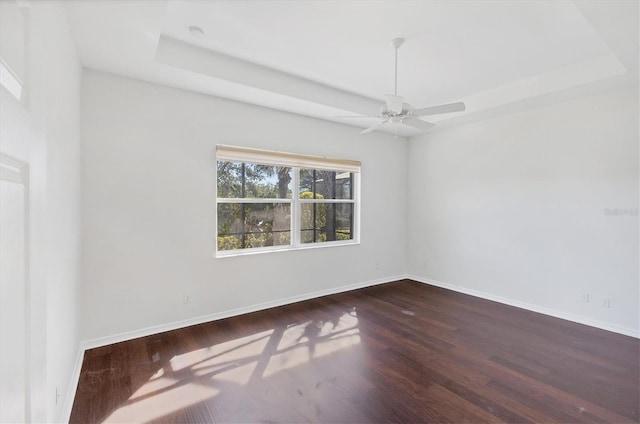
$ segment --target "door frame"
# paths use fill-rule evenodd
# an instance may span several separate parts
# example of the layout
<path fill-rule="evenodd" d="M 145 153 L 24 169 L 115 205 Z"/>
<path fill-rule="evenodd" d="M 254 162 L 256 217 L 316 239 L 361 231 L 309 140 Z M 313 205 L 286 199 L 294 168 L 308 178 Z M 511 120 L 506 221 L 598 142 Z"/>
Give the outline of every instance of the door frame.
<path fill-rule="evenodd" d="M 24 280 L 24 302 L 25 342 L 25 368 L 23 371 L 25 380 L 25 418 L 26 422 L 31 422 L 31 360 L 32 356 L 31 351 L 31 337 L 32 333 L 31 320 L 31 295 L 30 272 L 30 214 L 29 201 L 30 197 L 29 192 L 29 168 L 28 164 L 13 157 L 0 152 L 0 180 L 22 184 L 24 189 L 23 198 L 23 220 L 24 226 L 23 230 Z"/>

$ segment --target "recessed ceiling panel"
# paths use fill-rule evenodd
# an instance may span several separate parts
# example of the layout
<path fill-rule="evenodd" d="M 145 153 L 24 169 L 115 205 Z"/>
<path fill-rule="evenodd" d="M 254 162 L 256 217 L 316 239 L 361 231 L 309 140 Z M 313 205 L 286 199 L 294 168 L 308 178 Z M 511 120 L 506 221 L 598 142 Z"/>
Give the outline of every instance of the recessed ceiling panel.
<path fill-rule="evenodd" d="M 384 94 L 393 92 L 393 49 L 389 43 L 392 38 L 402 36 L 407 40 L 399 52 L 399 74 L 398 91 L 411 103 L 422 106 L 461 99 L 465 96 L 510 83 L 607 53 L 609 49 L 570 1 L 390 1 L 386 2 L 350 1 L 254 1 L 168 2 L 162 31 L 164 35 L 299 76 L 371 97 L 380 98 Z M 188 31 L 193 24 L 205 30 L 204 39 L 194 38 Z"/>
<path fill-rule="evenodd" d="M 466 111 L 428 117 L 440 127 L 484 119 L 506 113 L 621 84 L 638 85 L 638 1 L 581 0 L 445 1 L 360 0 L 356 1 L 200 0 L 196 1 L 130 0 L 124 1 L 94 0 L 63 2 L 81 62 L 86 67 L 271 108 L 366 128 L 380 119 L 363 119 L 361 115 L 377 115 L 386 95 L 394 92 L 394 50 L 390 41 L 398 36 L 406 38 L 398 57 L 398 95 L 416 108 L 461 101 L 466 103 Z M 380 129 L 406 136 L 415 135 L 418 130 L 399 124 Z M 360 115 L 356 119 L 337 117 L 345 115 Z M 201 28 L 204 34 L 189 29 L 194 26 Z"/>

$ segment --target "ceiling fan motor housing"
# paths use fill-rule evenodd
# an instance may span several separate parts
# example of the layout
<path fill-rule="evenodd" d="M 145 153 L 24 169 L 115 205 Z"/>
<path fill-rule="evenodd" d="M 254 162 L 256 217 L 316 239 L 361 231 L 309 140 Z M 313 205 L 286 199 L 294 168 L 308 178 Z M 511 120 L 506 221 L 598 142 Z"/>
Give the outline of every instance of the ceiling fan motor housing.
<path fill-rule="evenodd" d="M 407 103 L 402 103 L 402 108 L 401 112 L 397 113 L 389 110 L 386 104 L 382 105 L 380 109 L 380 112 L 381 116 L 388 118 L 392 117 L 408 115 L 413 109 L 411 105 Z"/>

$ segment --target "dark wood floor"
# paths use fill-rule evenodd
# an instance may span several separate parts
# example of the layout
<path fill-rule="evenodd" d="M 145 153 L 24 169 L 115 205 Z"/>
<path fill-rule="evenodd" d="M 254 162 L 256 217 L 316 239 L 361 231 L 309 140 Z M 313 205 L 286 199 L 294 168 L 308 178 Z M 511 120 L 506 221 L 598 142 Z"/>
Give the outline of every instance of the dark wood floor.
<path fill-rule="evenodd" d="M 640 397 L 639 340 L 411 281 L 405 280 L 204 324 L 86 351 L 70 422 L 79 423 L 108 422 L 468 422 L 546 423 L 551 422 L 638 422 Z"/>

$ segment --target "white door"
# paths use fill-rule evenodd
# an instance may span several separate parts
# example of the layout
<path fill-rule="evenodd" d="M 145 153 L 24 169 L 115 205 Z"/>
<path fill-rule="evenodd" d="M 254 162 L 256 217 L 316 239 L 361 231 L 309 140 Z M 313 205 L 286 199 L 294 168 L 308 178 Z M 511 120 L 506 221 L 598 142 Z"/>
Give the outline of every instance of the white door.
<path fill-rule="evenodd" d="M 16 423 L 28 421 L 28 382 L 27 378 L 28 348 L 28 326 L 27 320 L 28 290 L 26 274 L 27 256 L 26 250 L 27 190 L 26 168 L 16 161 L 0 155 L 0 387 L 0 423 Z"/>

